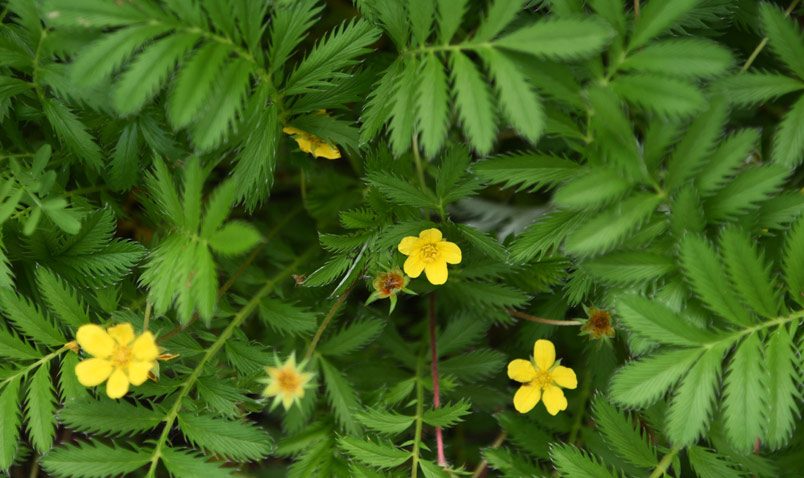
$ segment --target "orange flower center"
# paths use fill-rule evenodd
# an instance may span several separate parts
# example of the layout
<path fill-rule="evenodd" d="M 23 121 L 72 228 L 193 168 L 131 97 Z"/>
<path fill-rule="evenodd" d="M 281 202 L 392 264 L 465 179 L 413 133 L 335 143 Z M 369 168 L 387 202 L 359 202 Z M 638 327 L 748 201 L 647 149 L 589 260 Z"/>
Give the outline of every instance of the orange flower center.
<path fill-rule="evenodd" d="M 434 261 L 438 255 L 438 246 L 434 243 L 429 243 L 422 246 L 421 247 L 419 252 L 422 260 L 427 263 L 430 263 Z"/>
<path fill-rule="evenodd" d="M 300 386 L 300 379 L 299 375 L 292 371 L 287 370 L 283 370 L 278 373 L 277 380 L 281 389 L 287 392 L 295 392 Z"/>
<path fill-rule="evenodd" d="M 130 348 L 125 346 L 117 346 L 117 347 L 111 358 L 112 362 L 119 367 L 127 366 L 131 360 L 132 353 Z"/>

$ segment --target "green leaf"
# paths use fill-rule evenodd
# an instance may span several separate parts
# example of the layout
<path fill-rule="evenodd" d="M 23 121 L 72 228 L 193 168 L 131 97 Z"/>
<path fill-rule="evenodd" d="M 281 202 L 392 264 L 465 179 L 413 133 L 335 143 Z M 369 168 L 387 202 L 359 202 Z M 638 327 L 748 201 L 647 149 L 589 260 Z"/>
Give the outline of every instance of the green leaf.
<path fill-rule="evenodd" d="M 737 470 L 729 465 L 729 460 L 725 457 L 707 449 L 697 446 L 687 447 L 687 453 L 691 467 L 699 478 L 717 478 L 727 476 L 740 476 L 743 474 L 741 470 Z"/>
<path fill-rule="evenodd" d="M 796 422 L 799 412 L 797 403 L 801 394 L 796 385 L 798 378 L 795 363 L 796 354 L 792 337 L 783 325 L 771 334 L 766 346 L 765 351 L 767 374 L 768 379 L 764 389 L 766 395 L 768 419 L 767 424 L 767 443 L 773 451 L 784 447 L 788 442 L 796 426 Z"/>
<path fill-rule="evenodd" d="M 757 250 L 751 238 L 741 230 L 733 227 L 723 230 L 721 237 L 721 248 L 724 262 L 737 292 L 745 304 L 758 314 L 767 318 L 774 318 L 779 314 L 782 301 L 778 292 L 778 288 L 771 274 L 771 267 L 765 260 L 761 252 Z"/>
<path fill-rule="evenodd" d="M 560 476 L 567 477 L 610 478 L 617 477 L 603 464 L 599 458 L 569 444 L 559 444 L 551 447 L 550 452 L 550 457 Z"/>
<path fill-rule="evenodd" d="M 191 128 L 191 135 L 196 146 L 201 151 L 208 151 L 220 145 L 228 135 L 234 123 L 242 108 L 242 102 L 248 90 L 250 77 L 253 65 L 244 60 L 238 59 L 229 62 L 218 77 L 212 93 L 198 113 L 198 119 Z"/>
<path fill-rule="evenodd" d="M 787 234 L 785 243 L 783 267 L 785 281 L 788 287 L 790 296 L 800 304 L 804 304 L 804 216 L 803 214 Z"/>
<path fill-rule="evenodd" d="M 784 117 L 774 136 L 772 155 L 773 162 L 789 168 L 797 166 L 804 160 L 804 125 L 804 95 L 801 95 Z"/>
<path fill-rule="evenodd" d="M 51 310 L 60 318 L 62 322 L 71 326 L 76 329 L 83 324 L 90 322 L 85 306 L 77 295 L 75 289 L 65 282 L 58 276 L 44 267 L 40 267 L 36 271 L 37 284 L 42 295 Z"/>
<path fill-rule="evenodd" d="M 685 375 L 701 355 L 701 349 L 678 349 L 658 352 L 646 358 L 628 363 L 617 371 L 610 382 L 610 393 L 612 400 L 626 407 L 642 408 L 652 404 L 667 392 L 681 377 Z"/>
<path fill-rule="evenodd" d="M 177 76 L 175 84 L 168 98 L 167 105 L 168 117 L 174 128 L 183 128 L 191 123 L 211 95 L 216 76 L 220 74 L 224 64 L 230 52 L 227 46 L 217 42 L 210 42 L 199 49 L 193 55 L 183 66 Z"/>
<path fill-rule="evenodd" d="M 651 39 L 665 32 L 676 24 L 698 4 L 697 0 L 652 0 L 642 8 L 641 13 L 636 19 L 633 33 L 629 45 L 629 49 L 634 49 L 645 44 Z"/>
<path fill-rule="evenodd" d="M 431 54 L 424 57 L 421 71 L 421 75 L 416 96 L 416 120 L 417 128 L 421 136 L 421 141 L 425 154 L 429 157 L 434 157 L 443 146 L 449 124 L 449 98 L 447 77 L 444 71 L 444 66 L 435 54 Z"/>
<path fill-rule="evenodd" d="M 750 167 L 745 170 L 705 202 L 705 207 L 708 218 L 714 221 L 722 221 L 731 219 L 756 209 L 765 201 L 774 195 L 782 186 L 790 173 L 789 169 L 778 165 L 771 164 L 763 166 Z"/>
<path fill-rule="evenodd" d="M 316 329 L 317 325 L 316 314 L 304 308 L 276 300 L 270 299 L 263 299 L 260 304 L 259 313 L 259 317 L 266 323 L 275 330 L 293 335 L 308 333 Z"/>
<path fill-rule="evenodd" d="M 474 64 L 466 55 L 459 51 L 455 51 L 451 56 L 451 63 L 453 87 L 453 93 L 465 135 L 474 148 L 481 154 L 488 153 L 492 148 L 496 135 L 496 119 L 488 83 Z"/>
<path fill-rule="evenodd" d="M 611 83 L 615 92 L 627 101 L 645 110 L 669 117 L 686 117 L 702 110 L 706 104 L 706 100 L 702 92 L 693 84 L 686 81 L 670 77 L 646 73 L 636 73 L 618 76 L 616 80 Z"/>
<path fill-rule="evenodd" d="M 612 36 L 612 32 L 609 26 L 591 17 L 586 18 L 548 18 L 514 31 L 497 39 L 494 44 L 499 47 L 548 59 L 563 60 L 570 60 L 589 57 L 601 50 L 608 42 Z"/>
<path fill-rule="evenodd" d="M 8 382 L 0 394 L 0 470 L 7 471 L 14 462 L 18 446 L 20 419 L 19 394 L 20 388 L 20 379 L 18 378 Z"/>
<path fill-rule="evenodd" d="M 425 460 L 420 460 L 419 465 L 422 470 L 424 478 L 449 478 L 450 475 L 448 473 L 444 468 L 432 462 Z"/>
<path fill-rule="evenodd" d="M 56 429 L 53 418 L 55 411 L 55 398 L 51 384 L 50 367 L 45 364 L 39 366 L 29 382 L 25 408 L 28 434 L 30 439 L 37 451 L 43 453 L 49 450 L 53 445 Z"/>
<path fill-rule="evenodd" d="M 430 191 L 423 191 L 409 182 L 402 179 L 391 173 L 378 171 L 367 174 L 366 180 L 370 185 L 375 187 L 392 202 L 399 205 L 421 208 L 438 208 L 438 201 Z"/>
<path fill-rule="evenodd" d="M 357 460 L 371 466 L 383 469 L 390 469 L 405 463 L 410 457 L 410 453 L 399 449 L 390 444 L 376 443 L 355 438 L 348 436 L 343 436 L 338 441 L 339 445 L 344 451 Z"/>
<path fill-rule="evenodd" d="M 383 114 L 382 122 L 390 115 L 389 132 L 389 138 L 394 155 L 399 156 L 409 149 L 414 131 L 416 116 L 416 100 L 415 96 L 418 89 L 418 78 L 419 64 L 416 58 L 406 58 L 404 62 L 398 63 L 400 70 L 393 70 L 396 63 L 390 67 L 386 76 L 392 75 L 386 85 L 384 77 L 378 86 L 378 94 L 381 91 L 389 95 L 384 98 L 375 97 L 377 102 L 391 103 L 385 107 L 377 106 L 378 114 Z M 374 127 L 369 130 L 379 129 L 379 120 Z M 365 107 L 375 109 L 370 102 Z M 364 125 L 364 134 L 368 128 Z"/>
<path fill-rule="evenodd" d="M 213 233 L 209 238 L 209 246 L 216 252 L 222 255 L 230 256 L 243 254 L 255 246 L 262 241 L 262 237 L 259 231 L 251 224 L 241 221 L 230 221 L 220 229 Z"/>
<path fill-rule="evenodd" d="M 752 333 L 738 346 L 731 360 L 725 381 L 723 405 L 723 411 L 726 433 L 735 449 L 743 453 L 748 453 L 753 447 L 756 439 L 763 436 L 764 420 L 764 410 L 766 409 L 767 383 L 762 354 L 762 343 L 757 334 Z"/>
<path fill-rule="evenodd" d="M 772 50 L 786 66 L 800 78 L 804 79 L 804 40 L 796 22 L 778 8 L 768 3 L 761 3 L 759 9 L 760 16 L 763 28 L 767 36 Z"/>
<path fill-rule="evenodd" d="M 331 356 L 341 356 L 349 354 L 364 347 L 379 336 L 385 325 L 384 320 L 374 319 L 363 319 L 354 321 L 324 341 L 318 349 L 321 354 Z"/>
<path fill-rule="evenodd" d="M 452 375 L 459 380 L 467 382 L 474 382 L 479 381 L 493 374 L 504 366 L 505 358 L 504 354 L 498 351 L 486 348 L 479 348 L 469 352 L 441 361 L 440 368 L 444 375 Z"/>
<path fill-rule="evenodd" d="M 698 38 L 685 38 L 687 39 L 670 40 L 653 43 L 626 58 L 621 65 L 620 69 L 684 78 L 709 78 L 725 73 L 733 63 L 733 58 L 729 50 L 710 40 Z"/>
<path fill-rule="evenodd" d="M 210 461 L 206 461 L 205 456 L 186 449 L 165 447 L 161 451 L 161 458 L 166 468 L 173 476 L 181 478 L 185 477 L 224 478 L 235 477 L 233 468 L 225 468 L 223 463 Z"/>
<path fill-rule="evenodd" d="M 575 176 L 579 168 L 578 164 L 565 158 L 535 153 L 518 154 L 493 157 L 475 164 L 475 172 L 480 178 L 501 185 L 506 188 L 517 187 L 517 191 L 529 190 L 533 191 L 545 187 L 551 187 Z"/>
<path fill-rule="evenodd" d="M 719 343 L 703 353 L 698 361 L 690 368 L 689 372 L 678 387 L 669 407 L 667 417 L 667 433 L 670 440 L 677 446 L 692 444 L 706 431 L 712 414 L 713 406 L 717 390 L 721 366 L 721 361 L 726 350 L 724 343 Z"/>
<path fill-rule="evenodd" d="M 672 259 L 666 255 L 639 251 L 616 251 L 611 253 L 585 261 L 582 267 L 588 274 L 601 282 L 615 284 L 638 284 L 658 280 L 675 271 L 676 267 Z"/>
<path fill-rule="evenodd" d="M 725 97 L 730 103 L 743 106 L 749 106 L 772 101 L 781 96 L 804 89 L 804 82 L 781 74 L 762 72 L 746 72 L 721 79 L 714 85 L 714 89 Z"/>
<path fill-rule="evenodd" d="M 490 258 L 500 262 L 505 262 L 507 259 L 507 253 L 505 249 L 496 239 L 485 234 L 470 226 L 461 224 L 456 224 L 457 228 L 465 239 L 474 247 Z"/>
<path fill-rule="evenodd" d="M 413 424 L 415 417 L 408 416 L 393 412 L 369 408 L 364 411 L 356 414 L 356 418 L 366 427 L 384 434 L 396 435 L 405 431 Z"/>
<path fill-rule="evenodd" d="M 601 397 L 597 396 L 593 401 L 592 406 L 596 424 L 598 429 L 617 454 L 635 466 L 648 469 L 656 467 L 658 461 L 655 448 L 649 443 L 647 434 L 642 431 L 639 424 L 635 425 L 626 415 L 616 409 Z"/>
<path fill-rule="evenodd" d="M 680 251 L 681 264 L 686 277 L 692 286 L 692 290 L 704 303 L 711 310 L 722 317 L 737 325 L 744 326 L 751 325 L 752 321 L 747 311 L 741 306 L 737 295 L 730 286 L 725 271 L 721 265 L 717 253 L 707 241 L 700 236 L 688 235 L 681 240 Z"/>
<path fill-rule="evenodd" d="M 423 421 L 431 426 L 449 428 L 458 423 L 462 422 L 464 417 L 470 413 L 471 405 L 468 401 L 461 401 L 453 404 L 445 404 L 438 408 L 434 408 L 424 411 L 422 417 Z"/>
<path fill-rule="evenodd" d="M 66 339 L 59 329 L 44 315 L 36 305 L 24 297 L 16 295 L 14 292 L 6 290 L 0 290 L 0 306 L 15 327 L 27 336 L 44 345 L 54 347 L 58 347 L 66 343 Z"/>
<path fill-rule="evenodd" d="M 341 428 L 351 434 L 358 434 L 360 429 L 359 425 L 355 418 L 355 414 L 359 408 L 359 399 L 353 387 L 338 369 L 327 360 L 320 356 L 319 362 L 326 386 L 327 398 L 333 410 L 336 419 Z"/>
<path fill-rule="evenodd" d="M 147 431 L 156 427 L 164 419 L 163 415 L 142 405 L 135 405 L 125 401 L 104 400 L 90 400 L 68 401 L 58 415 L 60 421 L 72 430 L 84 433 L 111 435 L 128 435 Z"/>
<path fill-rule="evenodd" d="M 518 133 L 532 143 L 536 143 L 543 131 L 545 119 L 540 99 L 517 64 L 504 54 L 493 49 L 480 50 L 481 57 L 485 60 L 494 79 L 503 113 L 508 121 Z"/>
<path fill-rule="evenodd" d="M 706 331 L 695 327 L 684 318 L 676 313 L 668 307 L 662 304 L 637 295 L 626 295 L 618 299 L 617 308 L 620 318 L 627 327 L 635 334 L 661 344 L 681 346 L 693 346 L 704 345 L 713 339 L 712 334 Z"/>
<path fill-rule="evenodd" d="M 117 445 L 107 445 L 97 441 L 90 441 L 58 447 L 42 457 L 41 462 L 43 469 L 53 476 L 58 477 L 102 478 L 110 476 L 118 476 L 131 473 L 150 462 L 150 455 L 135 449 L 124 448 Z"/>
<path fill-rule="evenodd" d="M 198 447 L 210 453 L 238 461 L 257 461 L 269 455 L 273 447 L 273 442 L 270 436 L 261 428 L 253 424 L 239 420 L 231 420 L 205 415 L 179 414 L 179 427 L 186 439 Z"/>
<path fill-rule="evenodd" d="M 102 165 L 100 148 L 79 118 L 64 104 L 54 99 L 49 99 L 42 102 L 42 109 L 50 124 L 62 143 L 78 158 L 88 166 L 96 170 L 100 169 Z"/>
<path fill-rule="evenodd" d="M 613 170 L 604 168 L 584 168 L 580 174 L 565 183 L 553 194 L 553 202 L 561 208 L 578 210 L 591 209 L 598 209 L 611 203 L 628 193 L 632 187 L 632 183 Z"/>
<path fill-rule="evenodd" d="M 608 251 L 620 244 L 646 221 L 662 200 L 658 196 L 645 193 L 637 193 L 622 201 L 604 210 L 596 217 L 570 233 L 567 238 L 564 247 L 568 253 L 579 256 L 593 255 Z"/>
<path fill-rule="evenodd" d="M 186 51 L 190 49 L 200 36 L 196 34 L 186 33 L 175 33 L 157 41 L 148 47 L 136 58 L 122 75 L 116 87 L 112 96 L 117 111 L 124 116 L 130 115 L 139 111 L 147 101 L 157 94 L 173 68 Z"/>
<path fill-rule="evenodd" d="M 40 358 L 41 354 L 34 348 L 15 334 L 12 330 L 8 330 L 4 326 L 0 328 L 0 357 L 4 357 L 12 359 L 25 360 L 34 360 Z"/>
<path fill-rule="evenodd" d="M 490 6 L 486 14 L 475 33 L 473 39 L 474 42 L 487 42 L 495 37 L 501 32 L 515 19 L 517 15 L 524 7 L 526 2 L 523 0 L 495 0 Z M 446 12 L 441 13 L 446 15 Z"/>
<path fill-rule="evenodd" d="M 688 130 L 674 151 L 668 163 L 667 169 L 666 186 L 670 191 L 685 185 L 690 178 L 694 177 L 705 166 L 705 159 L 709 156 L 717 141 L 726 122 L 728 111 L 723 101 L 714 100 L 710 105 L 708 110 L 703 113 L 691 123 Z"/>
<path fill-rule="evenodd" d="M 428 0 L 408 0 L 408 6 L 407 11 L 412 32 L 417 44 L 421 45 L 425 44 L 430 35 L 432 23 L 435 16 L 435 2 Z"/>
<path fill-rule="evenodd" d="M 744 129 L 734 133 L 722 141 L 709 158 L 706 165 L 695 180 L 699 192 L 705 196 L 711 195 L 722 188 L 733 174 L 746 160 L 759 142 L 760 134 L 757 129 Z"/>
<path fill-rule="evenodd" d="M 580 214 L 570 211 L 558 211 L 546 215 L 529 227 L 518 236 L 512 244 L 510 250 L 512 260 L 516 262 L 527 262 L 537 257 L 541 258 L 555 251 L 569 234 L 590 218 L 587 214 Z"/>

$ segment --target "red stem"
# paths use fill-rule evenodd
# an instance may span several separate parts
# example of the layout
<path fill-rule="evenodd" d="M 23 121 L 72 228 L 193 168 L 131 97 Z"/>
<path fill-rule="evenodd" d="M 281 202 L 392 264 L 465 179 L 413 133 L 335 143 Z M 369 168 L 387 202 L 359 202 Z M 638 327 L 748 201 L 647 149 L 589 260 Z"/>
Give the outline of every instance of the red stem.
<path fill-rule="evenodd" d="M 435 294 L 431 293 L 429 299 L 429 328 L 431 355 L 431 371 L 433 383 L 433 404 L 436 409 L 440 407 L 440 388 L 438 370 L 438 359 L 436 329 L 436 313 Z M 444 451 L 443 435 L 441 427 L 435 427 L 436 442 L 437 450 L 437 462 L 439 466 L 446 467 L 447 463 Z"/>

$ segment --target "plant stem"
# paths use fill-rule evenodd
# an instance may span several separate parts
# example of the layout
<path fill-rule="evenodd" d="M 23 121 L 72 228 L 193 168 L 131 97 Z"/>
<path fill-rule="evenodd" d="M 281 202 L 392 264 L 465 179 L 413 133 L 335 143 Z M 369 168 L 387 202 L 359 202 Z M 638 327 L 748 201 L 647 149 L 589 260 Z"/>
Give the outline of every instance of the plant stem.
<path fill-rule="evenodd" d="M 747 71 L 761 52 L 765 47 L 769 40 L 766 35 L 760 42 L 750 55 L 742 67 L 740 71 L 743 72 Z M 802 0 L 793 0 L 784 13 L 784 17 L 788 17 L 798 4 Z"/>
<path fill-rule="evenodd" d="M 422 161 L 419 150 L 418 140 L 416 133 L 412 137 L 412 147 L 417 175 L 423 191 L 427 190 Z"/>
<path fill-rule="evenodd" d="M 583 322 L 575 320 L 560 320 L 548 319 L 531 315 L 523 312 L 512 309 L 507 309 L 507 311 L 511 316 L 525 320 L 548 325 L 561 326 L 578 326 L 583 325 Z"/>
<path fill-rule="evenodd" d="M 26 375 L 33 370 L 51 361 L 51 360 L 70 348 L 68 344 L 64 344 L 61 348 L 42 357 L 30 365 L 21 369 L 12 375 L 5 378 L 0 384 L 0 389 L 4 388 L 9 383 L 18 378 Z"/>
<path fill-rule="evenodd" d="M 660 478 L 664 474 L 671 464 L 673 460 L 680 450 L 680 447 L 674 446 L 667 454 L 663 456 L 661 460 L 648 478 Z"/>
<path fill-rule="evenodd" d="M 147 477 L 155 477 L 156 469 L 166 442 L 181 409 L 183 400 L 190 392 L 207 364 L 224 345 L 238 327 L 239 328 L 257 307 L 264 296 L 271 292 L 279 281 L 291 275 L 298 266 L 311 256 L 316 248 L 311 248 L 297 258 L 277 274 L 267 281 L 263 286 L 238 312 L 212 345 L 207 350 L 188 378 L 184 382 L 172 406 L 165 417 L 162 432 L 157 440 L 151 458 Z"/>
<path fill-rule="evenodd" d="M 471 478 L 480 478 L 485 471 L 488 465 L 488 461 L 484 458 L 478 465 L 471 476 Z M 490 446 L 489 449 L 495 449 L 500 447 L 507 437 L 507 433 L 504 431 L 502 431 Z"/>
<path fill-rule="evenodd" d="M 433 405 L 436 410 L 440 407 L 440 387 L 438 367 L 437 339 L 436 328 L 436 309 L 435 294 L 431 293 L 429 297 L 429 311 L 428 315 L 431 361 L 431 372 L 433 384 Z M 443 432 L 441 426 L 436 426 L 435 431 L 437 451 L 437 462 L 439 466 L 446 467 L 447 463 L 444 451 Z"/>
<path fill-rule="evenodd" d="M 312 356 L 324 332 L 340 308 L 345 302 L 357 282 L 355 281 L 344 290 L 344 291 L 332 305 L 316 332 L 305 355 L 305 360 L 309 360 Z"/>
<path fill-rule="evenodd" d="M 640 15 L 640 0 L 633 0 L 634 12 L 634 16 L 638 18 Z"/>
<path fill-rule="evenodd" d="M 143 328 L 143 332 L 148 330 L 152 311 L 152 304 L 149 300 L 146 303 L 146 308 L 144 313 Z"/>
<path fill-rule="evenodd" d="M 415 427 L 412 454 L 412 459 L 411 478 L 417 478 L 418 474 L 420 446 L 423 424 L 423 403 L 424 397 L 421 379 L 421 371 L 422 361 L 421 357 L 417 363 L 416 374 L 416 404 Z"/>

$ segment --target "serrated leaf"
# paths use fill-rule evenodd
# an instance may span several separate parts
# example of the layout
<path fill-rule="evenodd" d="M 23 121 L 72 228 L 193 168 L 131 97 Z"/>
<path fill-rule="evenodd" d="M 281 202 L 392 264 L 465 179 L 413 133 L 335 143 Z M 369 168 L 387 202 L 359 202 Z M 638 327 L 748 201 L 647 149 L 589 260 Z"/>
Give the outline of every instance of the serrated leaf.
<path fill-rule="evenodd" d="M 594 400 L 592 404 L 596 424 L 598 429 L 617 454 L 635 466 L 649 469 L 655 467 L 658 461 L 655 448 L 649 443 L 647 434 L 642 431 L 637 423 L 636 428 L 633 422 L 623 413 L 617 410 L 604 399 L 598 396 Z"/>
<path fill-rule="evenodd" d="M 613 35 L 609 26 L 591 17 L 588 18 L 549 18 L 514 31 L 497 39 L 494 44 L 500 47 L 549 59 L 558 59 L 569 60 L 588 57 L 602 49 Z"/>
<path fill-rule="evenodd" d="M 774 195 L 782 186 L 789 175 L 791 170 L 779 165 L 770 164 L 768 165 L 748 168 L 739 174 L 705 202 L 707 217 L 714 221 L 722 221 L 732 219 L 753 210 L 757 209 L 761 203 Z"/>
<path fill-rule="evenodd" d="M 653 43 L 626 58 L 620 67 L 624 70 L 630 70 L 684 78 L 707 78 L 719 75 L 727 71 L 734 61 L 730 51 L 712 40 L 697 38 L 685 38 L 687 39 L 670 40 Z"/>
<path fill-rule="evenodd" d="M 519 154 L 493 157 L 475 164 L 475 173 L 484 180 L 499 184 L 507 188 L 517 187 L 517 191 L 528 190 L 534 190 L 545 187 L 551 187 L 575 176 L 579 168 L 578 163 L 561 157 L 535 153 Z"/>
<path fill-rule="evenodd" d="M 354 416 L 359 407 L 359 399 L 353 387 L 338 369 L 328 361 L 323 358 L 319 358 L 319 362 L 326 386 L 328 400 L 333 410 L 336 419 L 341 428 L 352 434 L 357 434 L 360 428 Z"/>
<path fill-rule="evenodd" d="M 225 478 L 234 477 L 232 468 L 224 468 L 222 463 L 211 461 L 207 461 L 203 455 L 185 449 L 165 447 L 161 451 L 161 458 L 167 470 L 174 476 L 180 478 L 189 477 L 220 478 Z"/>
<path fill-rule="evenodd" d="M 31 378 L 28 385 L 25 410 L 28 434 L 37 451 L 43 453 L 49 450 L 53 445 L 56 429 L 53 419 L 55 411 L 55 398 L 51 383 L 50 367 L 46 364 L 39 366 Z"/>
<path fill-rule="evenodd" d="M 767 380 L 764 368 L 762 352 L 762 343 L 757 334 L 752 333 L 738 346 L 730 362 L 725 381 L 723 404 L 723 411 L 725 427 L 728 436 L 736 450 L 745 453 L 752 449 L 756 440 L 763 436 L 764 422 L 764 411 L 766 407 L 766 387 Z"/>
<path fill-rule="evenodd" d="M 637 295 L 625 295 L 617 300 L 617 311 L 621 320 L 633 333 L 660 344 L 683 346 L 698 346 L 708 343 L 713 339 L 713 335 L 707 331 L 697 328 L 663 304 Z"/>
<path fill-rule="evenodd" d="M 768 3 L 761 3 L 759 9 L 760 17 L 763 28 L 767 36 L 772 50 L 785 64 L 789 69 L 804 80 L 804 40 L 796 22 L 788 17 L 788 13 L 783 13 L 779 8 Z"/>
<path fill-rule="evenodd" d="M 726 228 L 721 235 L 721 249 L 724 262 L 737 292 L 742 300 L 756 313 L 767 318 L 774 318 L 780 313 L 781 299 L 778 293 L 778 289 L 771 274 L 771 267 L 746 233 L 736 228 Z"/>
<path fill-rule="evenodd" d="M 700 349 L 679 349 L 677 350 L 661 351 L 640 360 L 629 362 L 618 370 L 613 377 L 610 384 L 610 395 L 614 401 L 627 407 L 643 408 L 653 403 L 659 398 L 683 376 L 688 372 L 691 365 L 697 361 L 701 354 Z"/>
<path fill-rule="evenodd" d="M 425 154 L 429 157 L 433 157 L 440 151 L 446 138 L 449 121 L 449 100 L 447 76 L 444 70 L 444 66 L 435 54 L 425 55 L 422 63 L 421 76 L 416 97 L 416 122 Z"/>
<path fill-rule="evenodd" d="M 232 420 L 203 415 L 180 414 L 179 419 L 179 427 L 185 437 L 196 446 L 205 450 L 210 453 L 229 458 L 238 461 L 257 461 L 267 456 L 272 452 L 273 442 L 270 436 L 261 428 L 253 424 L 239 420 Z"/>
<path fill-rule="evenodd" d="M 409 182 L 402 179 L 396 176 L 391 173 L 378 171 L 370 173 L 366 178 L 368 183 L 376 188 L 391 201 L 398 205 L 423 208 L 438 208 L 438 203 L 430 191 L 424 192 Z"/>
<path fill-rule="evenodd" d="M 654 0 L 647 3 L 641 12 L 640 16 L 636 19 L 633 34 L 630 40 L 629 48 L 632 49 L 643 45 L 653 38 L 664 32 L 681 20 L 684 15 L 692 10 L 698 4 L 697 0 Z"/>
<path fill-rule="evenodd" d="M 386 434 L 395 435 L 404 432 L 413 424 L 415 417 L 408 416 L 393 412 L 377 409 L 370 408 L 356 414 L 356 418 L 367 428 Z"/>
<path fill-rule="evenodd" d="M 70 325 L 76 329 L 83 324 L 90 322 L 85 306 L 77 295 L 75 290 L 68 284 L 55 274 L 43 267 L 39 267 L 36 272 L 36 276 L 38 287 L 51 310 L 60 318 L 63 323 Z"/>
<path fill-rule="evenodd" d="M 453 86 L 453 93 L 465 135 L 474 148 L 481 154 L 488 153 L 492 148 L 496 135 L 496 120 L 489 86 L 474 63 L 464 54 L 456 50 L 451 56 L 451 66 Z"/>
<path fill-rule="evenodd" d="M 493 49 L 480 50 L 481 57 L 485 60 L 494 79 L 495 85 L 499 95 L 499 101 L 506 118 L 518 133 L 532 143 L 536 143 L 543 131 L 545 119 L 540 99 L 517 64 L 504 54 Z"/>
<path fill-rule="evenodd" d="M 16 455 L 19 435 L 20 417 L 19 397 L 20 379 L 19 378 L 8 381 L 0 394 L 0 470 L 8 470 L 13 463 Z"/>
<path fill-rule="evenodd" d="M 764 389 L 766 394 L 768 418 L 767 427 L 767 444 L 774 450 L 781 448 L 788 442 L 795 427 L 796 419 L 799 413 L 797 402 L 800 396 L 800 392 L 796 387 L 797 373 L 795 367 L 795 357 L 793 340 L 786 328 L 782 326 L 777 328 L 769 337 L 765 351 L 767 373 L 768 380 Z"/>
<path fill-rule="evenodd" d="M 461 401 L 453 404 L 445 404 L 438 408 L 433 408 L 424 411 L 422 418 L 424 422 L 432 426 L 439 427 L 449 428 L 463 421 L 463 417 L 469 414 L 471 406 L 469 402 Z"/>
<path fill-rule="evenodd" d="M 146 464 L 151 460 L 149 454 L 141 452 L 137 449 L 130 449 L 115 445 L 110 446 L 97 441 L 90 441 L 77 444 L 71 444 L 54 449 L 41 459 L 42 468 L 52 475 L 58 477 L 100 478 L 123 475 L 133 472 Z"/>
<path fill-rule="evenodd" d="M 410 453 L 396 448 L 393 445 L 370 442 L 348 436 L 343 436 L 338 441 L 340 446 L 350 455 L 359 461 L 371 466 L 383 469 L 387 469 L 396 467 L 407 461 L 410 457 Z"/>
<path fill-rule="evenodd" d="M 746 72 L 721 79 L 714 85 L 714 89 L 725 97 L 732 104 L 747 106 L 772 101 L 777 98 L 795 91 L 804 89 L 804 81 L 779 74 L 764 72 Z"/>
<path fill-rule="evenodd" d="M 318 350 L 322 355 L 337 356 L 346 355 L 358 350 L 376 338 L 382 331 L 385 325 L 384 321 L 377 319 L 365 319 L 352 322 L 330 337 L 319 346 Z"/>
<path fill-rule="evenodd" d="M 612 88 L 625 100 L 645 110 L 669 117 L 686 117 L 702 110 L 706 104 L 706 100 L 703 94 L 694 84 L 679 79 L 651 74 L 634 73 L 620 76 L 612 83 Z"/>
<path fill-rule="evenodd" d="M 258 230 L 251 224 L 241 221 L 230 221 L 221 228 L 209 236 L 209 246 L 217 253 L 229 256 L 242 254 L 248 251 L 258 244 L 262 240 L 262 236 Z"/>
<path fill-rule="evenodd" d="M 85 433 L 113 435 L 127 435 L 146 431 L 155 428 L 164 418 L 161 413 L 141 405 L 134 405 L 125 401 L 104 400 L 95 401 L 85 400 L 67 402 L 58 415 L 59 420 L 72 430 Z"/>
<path fill-rule="evenodd" d="M 550 450 L 550 457 L 560 476 L 569 478 L 582 476 L 590 478 L 615 478 L 616 476 L 601 462 L 599 458 L 577 448 L 573 445 L 565 444 L 553 445 Z"/>
<path fill-rule="evenodd" d="M 804 157 L 804 123 L 804 95 L 801 95 L 784 117 L 775 134 L 772 153 L 772 158 L 774 162 L 786 167 L 794 167 L 800 164 Z"/>

